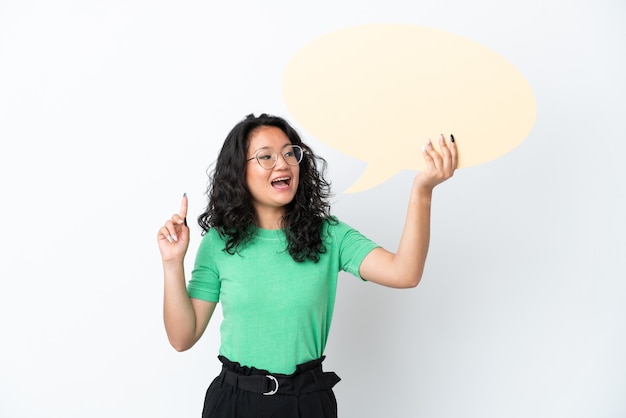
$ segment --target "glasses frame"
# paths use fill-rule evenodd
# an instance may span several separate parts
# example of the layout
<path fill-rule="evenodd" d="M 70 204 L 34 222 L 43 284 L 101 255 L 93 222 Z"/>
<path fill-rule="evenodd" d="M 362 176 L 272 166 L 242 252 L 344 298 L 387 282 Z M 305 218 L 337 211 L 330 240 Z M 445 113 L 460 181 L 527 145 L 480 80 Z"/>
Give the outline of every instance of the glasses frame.
<path fill-rule="evenodd" d="M 261 148 L 255 152 L 254 156 L 246 160 L 248 162 L 255 159 L 261 168 L 268 170 L 272 169 L 276 166 L 278 159 L 278 152 L 265 148 Z M 300 146 L 292 144 L 286 144 L 282 149 L 280 153 L 282 156 L 286 164 L 291 166 L 295 166 L 299 165 L 302 161 L 307 151 Z M 285 156 L 285 148 L 289 147 L 292 149 L 297 148 L 300 150 L 300 159 L 294 164 L 290 163 Z M 258 157 L 261 152 L 267 152 L 271 153 L 272 159 L 272 163 L 271 167 L 265 167 L 258 158 Z"/>

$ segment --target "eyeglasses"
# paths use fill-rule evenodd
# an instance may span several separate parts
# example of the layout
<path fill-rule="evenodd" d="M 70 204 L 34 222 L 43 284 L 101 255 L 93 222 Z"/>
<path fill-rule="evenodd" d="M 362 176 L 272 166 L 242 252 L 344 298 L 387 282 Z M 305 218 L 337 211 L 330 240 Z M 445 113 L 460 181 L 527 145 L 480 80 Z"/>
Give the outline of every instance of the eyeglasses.
<path fill-rule="evenodd" d="M 274 168 L 278 160 L 278 153 L 269 149 L 259 149 L 253 157 L 246 160 L 249 161 L 256 159 L 259 165 L 263 168 L 268 170 Z M 285 161 L 288 165 L 295 166 L 301 162 L 305 152 L 301 146 L 286 144 L 281 153 Z"/>

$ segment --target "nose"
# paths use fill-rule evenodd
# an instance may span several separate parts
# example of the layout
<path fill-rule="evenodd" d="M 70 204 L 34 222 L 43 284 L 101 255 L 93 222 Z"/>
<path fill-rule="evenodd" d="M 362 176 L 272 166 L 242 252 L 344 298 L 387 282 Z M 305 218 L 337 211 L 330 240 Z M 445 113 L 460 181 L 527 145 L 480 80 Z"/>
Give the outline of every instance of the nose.
<path fill-rule="evenodd" d="M 288 167 L 285 156 L 281 153 L 278 153 L 276 163 L 274 168 L 277 169 L 282 169 L 286 167 Z"/>

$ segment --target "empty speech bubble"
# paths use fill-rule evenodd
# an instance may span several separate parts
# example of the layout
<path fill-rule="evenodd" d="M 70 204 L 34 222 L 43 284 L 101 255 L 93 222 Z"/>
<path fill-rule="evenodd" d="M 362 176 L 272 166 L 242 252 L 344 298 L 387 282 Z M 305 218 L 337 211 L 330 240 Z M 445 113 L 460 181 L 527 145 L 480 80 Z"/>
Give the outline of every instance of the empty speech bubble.
<path fill-rule="evenodd" d="M 402 170 L 418 170 L 424 167 L 421 149 L 429 137 L 436 140 L 441 132 L 445 135 L 454 134 L 459 151 L 459 167 L 466 167 L 490 161 L 510 151 L 522 142 L 532 130 L 536 116 L 536 102 L 530 84 L 518 70 L 503 57 L 479 43 L 445 31 L 405 24 L 372 24 L 343 29 L 321 36 L 299 49 L 286 65 L 282 81 L 282 92 L 288 110 L 299 124 L 318 139 L 339 151 L 369 163 L 366 171 L 347 192 L 363 191 L 384 182 Z"/>

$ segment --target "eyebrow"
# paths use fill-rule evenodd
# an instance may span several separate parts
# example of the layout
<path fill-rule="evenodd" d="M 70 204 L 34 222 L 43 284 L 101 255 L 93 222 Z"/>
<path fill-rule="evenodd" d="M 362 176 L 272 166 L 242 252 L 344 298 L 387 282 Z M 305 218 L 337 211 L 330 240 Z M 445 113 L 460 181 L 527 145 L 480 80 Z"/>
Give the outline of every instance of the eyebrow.
<path fill-rule="evenodd" d="M 254 153 L 255 153 L 261 150 L 268 149 L 273 149 L 269 146 L 265 146 L 260 148 L 259 148 L 254 151 Z M 290 143 L 285 143 L 281 148 L 281 150 L 290 145 L 294 145 L 295 144 L 288 142 Z"/>

